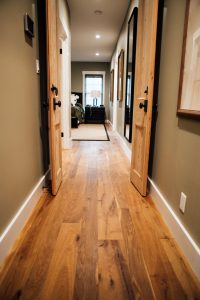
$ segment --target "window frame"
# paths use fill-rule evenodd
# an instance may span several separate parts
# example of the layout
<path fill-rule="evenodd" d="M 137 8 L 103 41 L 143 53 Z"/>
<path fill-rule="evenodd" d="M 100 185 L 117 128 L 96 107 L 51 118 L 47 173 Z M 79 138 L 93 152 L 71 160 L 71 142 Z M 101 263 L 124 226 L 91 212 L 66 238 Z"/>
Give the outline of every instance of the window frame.
<path fill-rule="evenodd" d="M 85 109 L 85 79 L 86 75 L 102 75 L 103 77 L 103 95 L 102 102 L 103 100 L 102 105 L 106 106 L 105 105 L 105 76 L 106 72 L 104 71 L 82 71 L 83 81 L 83 106 Z"/>

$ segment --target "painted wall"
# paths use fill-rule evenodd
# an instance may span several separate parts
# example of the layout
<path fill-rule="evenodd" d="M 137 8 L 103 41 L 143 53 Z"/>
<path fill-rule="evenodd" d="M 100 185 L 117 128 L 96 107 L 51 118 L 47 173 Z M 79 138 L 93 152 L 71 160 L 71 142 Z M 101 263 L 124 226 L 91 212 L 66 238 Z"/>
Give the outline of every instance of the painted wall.
<path fill-rule="evenodd" d="M 72 92 L 83 92 L 83 78 L 82 71 L 104 71 L 106 72 L 105 77 L 105 103 L 106 115 L 106 119 L 109 119 L 109 91 L 110 71 L 110 63 L 98 62 L 72 62 L 71 68 L 72 72 L 71 83 L 72 84 L 71 88 Z"/>
<path fill-rule="evenodd" d="M 189 119 L 178 118 L 176 115 L 176 109 L 177 105 L 182 46 L 185 6 L 185 0 L 166 0 L 165 5 L 165 13 L 162 46 L 160 73 L 158 117 L 156 132 L 152 179 L 166 198 L 182 222 L 199 246 L 200 244 L 200 121 Z M 187 196 L 186 210 L 184 215 L 180 212 L 179 207 L 180 195 L 183 191 Z"/>
<path fill-rule="evenodd" d="M 112 56 L 111 65 L 111 69 L 114 69 L 115 75 L 114 73 L 115 78 L 114 83 L 114 101 L 109 104 L 110 117 L 110 121 L 112 122 L 114 130 L 116 130 L 124 140 L 131 149 L 131 144 L 127 142 L 127 141 L 124 137 L 124 122 L 125 104 L 125 100 L 126 78 L 126 71 L 127 49 L 127 43 L 128 25 L 128 21 L 131 15 L 134 8 L 138 6 L 138 0 L 132 0 L 124 22 L 121 30 L 117 44 Z M 117 101 L 117 81 L 118 61 L 118 57 L 120 53 L 121 49 L 125 50 L 124 51 L 124 71 L 123 92 L 123 101 Z"/>
<path fill-rule="evenodd" d="M 0 24 L 1 32 L 0 47 L 1 51 L 0 60 L 1 70 L 0 74 L 1 90 L 0 131 L 1 140 L 0 155 L 0 164 L 1 168 L 0 181 L 0 235 L 8 224 L 33 188 L 43 174 L 42 159 L 42 153 L 40 133 L 39 75 L 36 74 L 35 61 L 38 57 L 37 50 L 37 33 L 32 45 L 26 40 L 24 33 L 24 22 L 23 17 L 26 12 L 34 18 L 34 10 L 32 4 L 35 4 L 36 0 L 2 0 L 0 3 Z"/>

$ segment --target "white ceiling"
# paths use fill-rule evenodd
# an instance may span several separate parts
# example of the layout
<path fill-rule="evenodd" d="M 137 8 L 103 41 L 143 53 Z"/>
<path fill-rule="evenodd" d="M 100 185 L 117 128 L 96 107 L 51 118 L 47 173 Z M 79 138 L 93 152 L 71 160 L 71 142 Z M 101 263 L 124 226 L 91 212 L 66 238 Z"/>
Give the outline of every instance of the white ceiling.
<path fill-rule="evenodd" d="M 118 36 L 126 14 L 130 1 L 128 0 L 68 0 L 70 10 L 71 18 L 72 47 L 72 61 L 94 61 L 109 62 L 117 41 Z M 104 13 L 101 15 L 97 15 L 93 12 L 96 10 L 100 10 Z M 95 36 L 96 34 L 100 34 L 101 38 L 96 40 Z M 99 52 L 99 56 L 94 55 L 97 52 Z"/>

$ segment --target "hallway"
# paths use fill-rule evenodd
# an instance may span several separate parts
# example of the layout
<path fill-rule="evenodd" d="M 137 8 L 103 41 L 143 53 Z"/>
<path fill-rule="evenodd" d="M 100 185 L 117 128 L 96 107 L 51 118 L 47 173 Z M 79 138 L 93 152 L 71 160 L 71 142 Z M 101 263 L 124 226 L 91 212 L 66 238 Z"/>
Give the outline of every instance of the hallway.
<path fill-rule="evenodd" d="M 142 198 L 129 181 L 129 163 L 121 148 L 115 135 L 109 127 L 110 142 L 74 142 L 73 149 L 64 151 L 63 158 L 63 182 L 57 197 L 52 197 L 45 191 L 23 232 L 21 236 L 15 245 L 14 250 L 8 258 L 1 276 L 0 293 L 0 300 L 17 299 L 55 299 L 93 299 L 121 299 L 200 299 L 200 290 L 196 281 L 176 246 L 160 216 L 149 198 Z"/>

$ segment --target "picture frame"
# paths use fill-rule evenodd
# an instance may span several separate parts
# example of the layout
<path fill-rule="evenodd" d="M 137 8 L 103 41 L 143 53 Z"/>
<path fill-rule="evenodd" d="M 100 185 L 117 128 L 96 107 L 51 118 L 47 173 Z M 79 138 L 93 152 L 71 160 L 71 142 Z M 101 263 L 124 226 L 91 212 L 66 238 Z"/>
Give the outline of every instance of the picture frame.
<path fill-rule="evenodd" d="M 114 69 L 112 69 L 110 73 L 110 101 L 112 101 L 113 103 L 114 97 Z"/>
<path fill-rule="evenodd" d="M 120 52 L 120 53 L 118 57 L 118 72 L 117 89 L 117 100 L 119 101 L 123 101 L 123 87 L 124 71 L 124 52 L 123 48 Z"/>
<path fill-rule="evenodd" d="M 200 11 L 199 0 L 186 0 L 185 20 L 183 40 L 182 55 L 180 75 L 178 96 L 177 115 L 190 118 L 200 119 L 200 17 L 199 19 Z"/>

